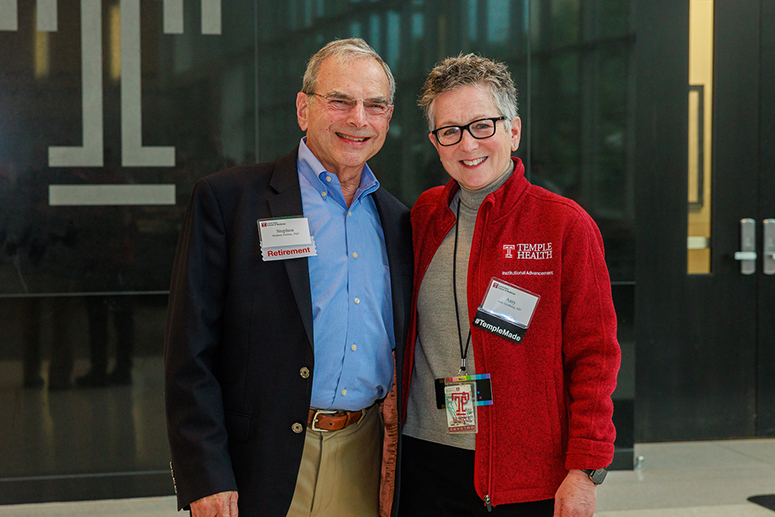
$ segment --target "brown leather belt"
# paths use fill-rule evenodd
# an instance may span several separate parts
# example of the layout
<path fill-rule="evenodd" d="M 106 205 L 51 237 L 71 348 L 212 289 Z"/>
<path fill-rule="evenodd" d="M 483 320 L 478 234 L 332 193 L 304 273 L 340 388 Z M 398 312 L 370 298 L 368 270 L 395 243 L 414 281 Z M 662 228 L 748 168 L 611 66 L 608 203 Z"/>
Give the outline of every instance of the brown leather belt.
<path fill-rule="evenodd" d="M 312 430 L 321 431 L 337 431 L 345 428 L 360 421 L 364 413 L 364 410 L 351 411 L 337 410 L 325 410 L 310 408 L 308 420 L 308 425 Z"/>

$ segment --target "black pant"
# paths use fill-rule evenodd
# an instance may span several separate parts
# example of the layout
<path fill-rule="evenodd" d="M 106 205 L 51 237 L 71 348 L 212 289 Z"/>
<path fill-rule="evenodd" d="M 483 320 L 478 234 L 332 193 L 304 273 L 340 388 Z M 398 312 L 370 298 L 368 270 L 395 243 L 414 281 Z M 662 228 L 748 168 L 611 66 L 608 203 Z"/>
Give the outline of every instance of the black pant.
<path fill-rule="evenodd" d="M 482 500 L 477 494 L 474 487 L 474 451 L 466 450 L 404 436 L 403 442 L 399 507 L 399 517 L 466 517 L 481 516 L 538 517 L 552 517 L 554 509 L 554 499 L 549 500 L 493 506 L 491 514 Z"/>

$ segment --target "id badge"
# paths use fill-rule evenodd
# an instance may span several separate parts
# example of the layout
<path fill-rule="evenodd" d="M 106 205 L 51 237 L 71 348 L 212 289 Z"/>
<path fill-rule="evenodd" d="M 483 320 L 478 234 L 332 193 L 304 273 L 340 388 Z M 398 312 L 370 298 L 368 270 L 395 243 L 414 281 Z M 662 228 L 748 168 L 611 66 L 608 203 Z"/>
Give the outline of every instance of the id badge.
<path fill-rule="evenodd" d="M 435 379 L 435 385 L 436 405 L 437 409 L 443 409 L 446 407 L 444 387 L 449 383 L 462 382 L 473 382 L 475 386 L 475 395 L 474 403 L 476 406 L 493 405 L 493 401 L 491 376 L 488 372 L 487 374 L 480 374 L 440 378 Z"/>
<path fill-rule="evenodd" d="M 314 240 L 310 232 L 307 217 L 286 217 L 284 218 L 266 219 L 257 221 L 262 257 L 263 261 L 272 261 L 315 256 L 317 255 Z"/>
<path fill-rule="evenodd" d="M 473 325 L 518 343 L 522 341 L 530 324 L 537 305 L 540 299 L 539 295 L 493 277 L 483 300 L 476 313 Z"/>
<path fill-rule="evenodd" d="M 475 382 L 455 382 L 451 383 L 446 383 L 444 387 L 444 395 L 448 428 L 448 432 L 452 434 L 474 433 L 478 433 L 477 411 L 475 403 Z"/>

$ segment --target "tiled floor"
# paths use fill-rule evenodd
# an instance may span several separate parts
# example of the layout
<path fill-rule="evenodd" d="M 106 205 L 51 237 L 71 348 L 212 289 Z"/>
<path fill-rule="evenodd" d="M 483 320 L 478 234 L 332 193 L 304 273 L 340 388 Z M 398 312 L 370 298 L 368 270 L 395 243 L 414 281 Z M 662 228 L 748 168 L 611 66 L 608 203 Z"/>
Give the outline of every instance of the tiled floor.
<path fill-rule="evenodd" d="M 641 468 L 631 471 L 616 471 L 610 473 L 607 480 L 598 490 L 598 506 L 597 517 L 775 517 L 775 512 L 747 501 L 749 496 L 775 494 L 775 439 L 749 439 L 741 440 L 636 445 L 636 456 L 643 456 Z M 0 506 L 0 517 L 115 517 L 124 516 L 147 517 L 172 517 L 176 515 L 174 497 L 144 499 L 8 506 Z"/>
<path fill-rule="evenodd" d="M 748 497 L 775 493 L 775 439 L 740 440 L 636 445 L 636 456 L 643 456 L 642 468 L 631 471 L 612 472 L 598 491 L 598 511 L 596 515 L 600 517 L 683 517 L 696 516 L 721 517 L 775 517 L 775 512 L 747 501 Z"/>

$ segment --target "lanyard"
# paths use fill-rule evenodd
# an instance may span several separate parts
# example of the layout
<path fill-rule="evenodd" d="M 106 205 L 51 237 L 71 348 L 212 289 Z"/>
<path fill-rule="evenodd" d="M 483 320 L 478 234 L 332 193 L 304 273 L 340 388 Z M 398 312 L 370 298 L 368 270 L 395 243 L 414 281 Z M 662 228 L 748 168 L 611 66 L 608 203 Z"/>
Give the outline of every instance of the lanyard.
<path fill-rule="evenodd" d="M 471 330 L 469 325 L 467 341 L 464 350 L 463 345 L 462 334 L 460 328 L 460 319 L 456 283 L 457 285 L 457 250 L 458 246 L 460 206 L 461 202 L 460 196 L 458 196 L 458 202 L 456 214 L 455 239 L 454 241 L 453 264 L 453 289 L 456 315 L 457 327 L 459 338 L 459 346 L 461 357 L 461 364 L 459 374 L 466 374 L 466 359 L 471 340 Z"/>

